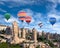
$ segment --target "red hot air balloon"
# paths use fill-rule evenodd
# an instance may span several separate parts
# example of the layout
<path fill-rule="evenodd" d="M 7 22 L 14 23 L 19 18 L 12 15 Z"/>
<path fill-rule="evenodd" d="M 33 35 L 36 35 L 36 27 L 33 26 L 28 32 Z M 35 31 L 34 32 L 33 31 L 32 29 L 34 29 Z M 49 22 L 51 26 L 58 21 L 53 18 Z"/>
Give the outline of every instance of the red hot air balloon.
<path fill-rule="evenodd" d="M 31 21 L 31 16 L 26 16 L 25 19 L 25 21 L 29 24 Z"/>
<path fill-rule="evenodd" d="M 27 16 L 26 12 L 18 12 L 18 16 L 21 21 L 23 22 L 25 19 L 26 14 Z"/>

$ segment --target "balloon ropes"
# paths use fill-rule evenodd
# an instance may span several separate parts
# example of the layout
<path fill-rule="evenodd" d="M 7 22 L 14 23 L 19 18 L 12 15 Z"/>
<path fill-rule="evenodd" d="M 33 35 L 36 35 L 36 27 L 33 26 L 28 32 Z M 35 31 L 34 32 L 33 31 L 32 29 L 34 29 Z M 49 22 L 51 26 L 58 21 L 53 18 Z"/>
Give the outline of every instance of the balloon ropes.
<path fill-rule="evenodd" d="M 26 12 L 18 12 L 18 18 L 23 22 L 25 19 L 26 14 L 27 16 Z"/>
<path fill-rule="evenodd" d="M 49 20 L 49 22 L 52 24 L 50 25 L 54 25 L 56 22 L 56 18 L 55 17 L 51 17 Z"/>
<path fill-rule="evenodd" d="M 4 16 L 6 20 L 9 20 L 10 18 L 10 14 L 8 13 L 7 12 Z"/>

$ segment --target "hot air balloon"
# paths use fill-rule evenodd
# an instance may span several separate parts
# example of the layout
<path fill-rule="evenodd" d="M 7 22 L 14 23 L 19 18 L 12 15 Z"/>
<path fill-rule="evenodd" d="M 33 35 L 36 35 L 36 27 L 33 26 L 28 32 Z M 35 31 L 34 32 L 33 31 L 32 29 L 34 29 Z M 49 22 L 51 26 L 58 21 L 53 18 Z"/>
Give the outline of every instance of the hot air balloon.
<path fill-rule="evenodd" d="M 41 28 L 43 25 L 44 24 L 40 23 L 37 25 Z"/>
<path fill-rule="evenodd" d="M 7 13 L 4 15 L 7 20 L 10 18 L 10 15 L 11 14 Z"/>
<path fill-rule="evenodd" d="M 18 12 L 18 16 L 21 21 L 23 22 L 25 20 L 26 12 Z"/>
<path fill-rule="evenodd" d="M 31 21 L 31 16 L 26 16 L 25 19 L 25 21 L 29 24 Z"/>
<path fill-rule="evenodd" d="M 55 17 L 51 17 L 49 20 L 49 21 L 53 26 L 56 22 L 56 18 Z"/>

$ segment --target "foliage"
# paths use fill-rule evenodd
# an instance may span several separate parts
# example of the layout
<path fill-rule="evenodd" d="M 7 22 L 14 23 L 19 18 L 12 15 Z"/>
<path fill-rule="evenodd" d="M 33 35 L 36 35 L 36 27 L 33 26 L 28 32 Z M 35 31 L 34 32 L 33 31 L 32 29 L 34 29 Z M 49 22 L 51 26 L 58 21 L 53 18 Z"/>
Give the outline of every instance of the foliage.
<path fill-rule="evenodd" d="M 58 42 L 58 40 L 56 39 L 54 39 L 53 42 Z"/>
<path fill-rule="evenodd" d="M 1 43 L 0 46 L 0 48 L 22 48 L 18 45 L 13 45 L 6 43 Z"/>
<path fill-rule="evenodd" d="M 18 45 L 10 45 L 10 48 L 19 48 L 21 47 L 17 44 Z"/>
<path fill-rule="evenodd" d="M 54 47 L 54 44 L 50 41 L 48 40 L 49 45 L 52 47 Z"/>
<path fill-rule="evenodd" d="M 47 39 L 43 36 L 41 36 L 36 39 L 40 42 L 41 41 L 45 41 Z"/>
<path fill-rule="evenodd" d="M 47 39 L 43 36 L 40 36 L 40 37 L 36 39 L 40 42 L 48 43 L 51 47 L 54 47 L 54 45 L 51 41 Z"/>

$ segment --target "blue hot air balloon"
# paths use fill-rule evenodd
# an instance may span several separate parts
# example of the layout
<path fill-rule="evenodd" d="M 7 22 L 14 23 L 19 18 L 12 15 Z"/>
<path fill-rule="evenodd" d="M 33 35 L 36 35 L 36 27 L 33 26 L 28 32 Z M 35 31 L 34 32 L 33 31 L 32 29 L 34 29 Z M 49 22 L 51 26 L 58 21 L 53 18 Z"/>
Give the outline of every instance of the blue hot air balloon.
<path fill-rule="evenodd" d="M 49 20 L 49 21 L 53 26 L 56 22 L 56 18 L 55 17 L 51 17 Z"/>

